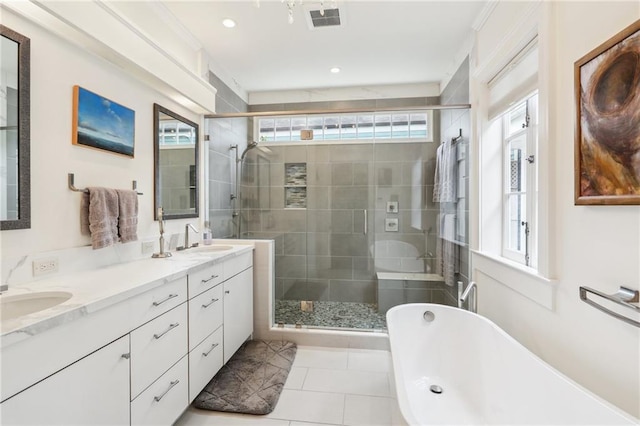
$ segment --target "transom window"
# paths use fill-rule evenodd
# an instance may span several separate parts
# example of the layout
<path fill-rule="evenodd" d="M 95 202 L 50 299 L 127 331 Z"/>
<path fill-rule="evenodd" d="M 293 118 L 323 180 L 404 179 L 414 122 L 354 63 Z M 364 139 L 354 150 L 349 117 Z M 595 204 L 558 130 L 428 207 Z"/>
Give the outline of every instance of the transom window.
<path fill-rule="evenodd" d="M 381 139 L 419 139 L 423 141 L 432 141 L 432 111 L 408 112 L 380 113 L 359 113 L 322 116 L 318 115 L 270 117 L 257 120 L 257 131 L 260 141 L 267 142 L 289 142 L 302 140 L 301 134 L 303 130 L 312 130 L 314 141 Z"/>

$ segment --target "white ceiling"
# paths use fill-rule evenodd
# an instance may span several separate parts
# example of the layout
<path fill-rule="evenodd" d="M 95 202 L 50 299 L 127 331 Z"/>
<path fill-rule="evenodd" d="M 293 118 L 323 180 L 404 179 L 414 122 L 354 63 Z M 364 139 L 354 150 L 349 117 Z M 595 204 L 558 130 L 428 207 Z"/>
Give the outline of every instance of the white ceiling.
<path fill-rule="evenodd" d="M 201 44 L 216 64 L 246 92 L 436 82 L 446 80 L 457 64 L 457 56 L 471 37 L 473 23 L 486 5 L 487 1 L 374 1 L 340 0 L 336 2 L 346 22 L 340 27 L 310 29 L 305 18 L 305 8 L 319 8 L 320 1 L 305 0 L 303 5 L 296 1 L 293 24 L 288 24 L 286 1 L 261 0 L 258 8 L 256 0 L 216 1 L 166 1 L 165 6 Z M 223 18 L 232 18 L 238 25 L 231 30 L 222 25 Z M 331 67 L 341 67 L 340 74 L 329 73 Z M 325 9 L 331 7 L 332 0 L 324 0 Z"/>

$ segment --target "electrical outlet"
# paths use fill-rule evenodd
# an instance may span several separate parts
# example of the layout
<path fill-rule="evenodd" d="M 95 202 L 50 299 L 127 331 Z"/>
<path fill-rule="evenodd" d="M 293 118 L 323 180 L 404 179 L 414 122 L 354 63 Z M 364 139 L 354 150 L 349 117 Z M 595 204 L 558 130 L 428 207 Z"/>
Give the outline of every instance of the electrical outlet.
<path fill-rule="evenodd" d="M 149 254 L 153 253 L 154 247 L 154 243 L 151 241 L 147 242 L 142 242 L 141 247 L 141 253 L 144 254 Z"/>
<path fill-rule="evenodd" d="M 33 276 L 38 276 L 58 272 L 59 268 L 58 263 L 58 257 L 53 257 L 51 258 L 46 258 L 34 260 L 32 263 L 33 271 Z"/>

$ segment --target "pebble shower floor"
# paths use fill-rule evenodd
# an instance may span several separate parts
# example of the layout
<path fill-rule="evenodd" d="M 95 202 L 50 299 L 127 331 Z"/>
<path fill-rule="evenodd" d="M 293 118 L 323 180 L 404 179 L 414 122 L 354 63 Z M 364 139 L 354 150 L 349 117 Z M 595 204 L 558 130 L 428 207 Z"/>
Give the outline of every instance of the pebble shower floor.
<path fill-rule="evenodd" d="M 345 302 L 313 301 L 313 311 L 301 311 L 301 301 L 291 300 L 277 300 L 275 310 L 275 324 L 296 325 L 327 328 L 339 328 L 369 330 L 386 330 L 386 315 L 378 313 L 376 304 Z"/>

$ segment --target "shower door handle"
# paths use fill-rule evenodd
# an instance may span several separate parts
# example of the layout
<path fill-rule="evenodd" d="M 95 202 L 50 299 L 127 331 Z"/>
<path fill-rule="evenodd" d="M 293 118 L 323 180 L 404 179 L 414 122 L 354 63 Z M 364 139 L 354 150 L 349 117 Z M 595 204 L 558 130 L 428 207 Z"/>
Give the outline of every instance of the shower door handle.
<path fill-rule="evenodd" d="M 363 233 L 365 236 L 368 232 L 368 212 L 365 208 L 363 211 L 363 217 L 364 221 L 363 228 Z"/>

